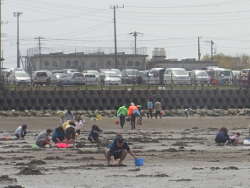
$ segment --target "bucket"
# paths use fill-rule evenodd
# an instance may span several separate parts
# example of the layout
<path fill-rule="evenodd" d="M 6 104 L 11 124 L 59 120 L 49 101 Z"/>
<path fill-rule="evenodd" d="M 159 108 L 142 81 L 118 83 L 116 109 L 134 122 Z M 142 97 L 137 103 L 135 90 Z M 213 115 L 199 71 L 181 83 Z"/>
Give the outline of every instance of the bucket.
<path fill-rule="evenodd" d="M 135 166 L 143 166 L 144 164 L 144 158 L 136 158 L 135 161 Z"/>
<path fill-rule="evenodd" d="M 243 145 L 250 145 L 250 139 L 244 139 L 243 141 Z"/>

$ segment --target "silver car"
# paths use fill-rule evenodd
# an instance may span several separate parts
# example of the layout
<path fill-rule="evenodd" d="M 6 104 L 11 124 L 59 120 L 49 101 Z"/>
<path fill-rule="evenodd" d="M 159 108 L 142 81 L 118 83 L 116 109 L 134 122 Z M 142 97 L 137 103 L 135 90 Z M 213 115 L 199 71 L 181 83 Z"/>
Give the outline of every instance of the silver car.
<path fill-rule="evenodd" d="M 210 78 L 208 74 L 205 70 L 194 70 L 190 72 L 191 82 L 193 84 L 209 84 L 210 82 Z"/>
<path fill-rule="evenodd" d="M 58 80 L 58 84 L 61 85 L 83 85 L 85 84 L 85 80 L 83 74 L 79 72 L 75 72 L 67 74 L 66 74 Z"/>
<path fill-rule="evenodd" d="M 28 73 L 27 73 L 24 71 L 13 71 L 11 72 L 10 73 L 10 74 L 8 78 L 9 83 L 14 84 L 20 85 L 23 84 L 27 84 L 27 85 L 31 83 L 31 78 Z"/>
<path fill-rule="evenodd" d="M 43 70 L 39 71 L 36 71 L 34 72 L 32 77 L 33 79 L 33 84 L 44 85 L 48 85 L 50 84 L 52 75 L 51 72 L 44 70 L 46 71 L 42 71 Z"/>

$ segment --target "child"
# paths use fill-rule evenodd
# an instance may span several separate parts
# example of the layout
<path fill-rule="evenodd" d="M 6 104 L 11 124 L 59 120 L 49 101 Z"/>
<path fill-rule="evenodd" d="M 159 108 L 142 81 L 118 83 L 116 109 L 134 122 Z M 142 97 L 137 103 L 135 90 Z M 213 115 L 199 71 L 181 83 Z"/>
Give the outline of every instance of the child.
<path fill-rule="evenodd" d="M 26 137 L 27 131 L 27 126 L 28 125 L 24 124 L 20 126 L 15 130 L 15 135 L 17 139 L 24 139 L 25 135 Z"/>
<path fill-rule="evenodd" d="M 40 133 L 39 134 L 36 139 L 36 145 L 40 147 L 45 147 L 46 145 L 50 145 L 51 147 L 50 139 L 50 135 L 52 132 L 52 130 L 50 129 L 45 130 L 47 131 L 43 131 Z"/>
<path fill-rule="evenodd" d="M 233 145 L 238 145 L 240 142 L 240 134 L 238 131 L 237 133 L 231 136 L 230 137 L 230 143 Z"/>
<path fill-rule="evenodd" d="M 101 131 L 102 133 L 102 131 L 97 125 L 93 125 L 88 137 L 88 139 L 89 141 L 99 143 L 100 142 L 99 139 L 99 135 Z"/>

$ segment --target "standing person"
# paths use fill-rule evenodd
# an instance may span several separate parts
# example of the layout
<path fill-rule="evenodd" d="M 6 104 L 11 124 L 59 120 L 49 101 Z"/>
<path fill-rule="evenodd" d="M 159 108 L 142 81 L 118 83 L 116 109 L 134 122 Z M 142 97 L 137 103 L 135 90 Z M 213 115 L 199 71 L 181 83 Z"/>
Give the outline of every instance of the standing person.
<path fill-rule="evenodd" d="M 223 145 L 230 141 L 230 139 L 228 133 L 228 129 L 224 127 L 222 127 L 217 134 L 215 140 L 216 143 L 220 145 Z"/>
<path fill-rule="evenodd" d="M 153 116 L 153 103 L 152 99 L 149 99 L 147 102 L 147 118 L 149 118 L 149 116 L 152 120 Z"/>
<path fill-rule="evenodd" d="M 28 125 L 24 124 L 20 126 L 15 130 L 15 135 L 17 139 L 24 139 L 25 135 L 26 137 L 27 131 L 27 126 Z"/>
<path fill-rule="evenodd" d="M 66 113 L 64 114 L 63 121 L 64 122 L 72 120 L 74 120 L 74 114 L 69 110 L 71 109 L 67 109 Z"/>
<path fill-rule="evenodd" d="M 120 166 L 126 166 L 123 163 L 123 162 L 126 157 L 128 152 L 135 160 L 136 158 L 136 157 L 134 153 L 133 153 L 128 145 L 128 143 L 124 140 L 122 136 L 118 136 L 113 140 L 112 144 L 109 145 L 108 150 L 106 150 L 105 155 L 107 162 L 108 165 L 111 165 L 111 157 L 113 156 L 115 160 L 119 159 L 118 164 Z"/>
<path fill-rule="evenodd" d="M 81 132 L 81 128 L 85 127 L 84 126 L 85 120 L 82 119 L 80 115 L 77 117 L 76 118 L 75 123 L 76 127 L 75 125 L 76 133 L 78 136 L 79 136 Z"/>
<path fill-rule="evenodd" d="M 162 118 L 161 112 L 162 108 L 160 100 L 158 100 L 156 101 L 154 107 L 155 105 L 155 117 L 157 120 L 158 116 L 161 118 Z"/>
<path fill-rule="evenodd" d="M 48 129 L 45 131 L 40 132 L 36 139 L 36 145 L 40 147 L 46 147 L 44 146 L 49 145 L 51 146 L 50 140 L 50 136 L 52 132 L 52 130 L 50 129 Z"/>
<path fill-rule="evenodd" d="M 129 107 L 128 110 L 128 116 L 130 116 L 131 128 L 132 130 L 135 129 L 136 121 L 136 117 L 138 116 L 139 112 L 137 106 L 134 106 L 136 105 L 132 102 Z"/>
<path fill-rule="evenodd" d="M 119 120 L 121 128 L 123 128 L 125 123 L 125 119 L 128 113 L 128 110 L 126 106 L 124 105 L 120 107 L 119 108 L 117 112 L 117 116 L 119 117 Z"/>

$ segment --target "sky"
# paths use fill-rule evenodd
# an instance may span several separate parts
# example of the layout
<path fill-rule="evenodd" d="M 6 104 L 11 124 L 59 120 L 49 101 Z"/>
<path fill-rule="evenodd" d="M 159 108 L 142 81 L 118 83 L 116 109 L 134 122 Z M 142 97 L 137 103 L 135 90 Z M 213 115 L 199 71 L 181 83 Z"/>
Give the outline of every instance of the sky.
<path fill-rule="evenodd" d="M 13 16 L 13 12 L 20 12 L 24 13 L 20 17 L 20 47 L 21 55 L 26 56 L 28 48 L 37 48 L 38 42 L 35 38 L 39 36 L 43 37 L 41 44 L 44 52 L 67 51 L 73 50 L 78 51 L 88 50 L 95 47 L 112 49 L 114 45 L 113 24 L 113 11 L 112 6 L 118 5 L 117 14 L 117 42 L 118 48 L 133 48 L 134 42 L 134 38 L 128 33 L 136 31 L 141 33 L 137 39 L 137 47 L 147 47 L 147 54 L 151 56 L 153 48 L 165 48 L 168 59 L 197 58 L 197 37 L 201 36 L 201 55 L 210 54 L 210 45 L 209 41 L 213 40 L 215 44 L 215 52 L 234 56 L 244 54 L 250 55 L 250 1 L 248 0 L 137 0 L 125 0 L 121 1 L 111 0 L 16 0 L 2 0 L 2 36 L 3 55 L 5 59 L 4 67 L 16 67 L 16 54 L 17 18 Z"/>

